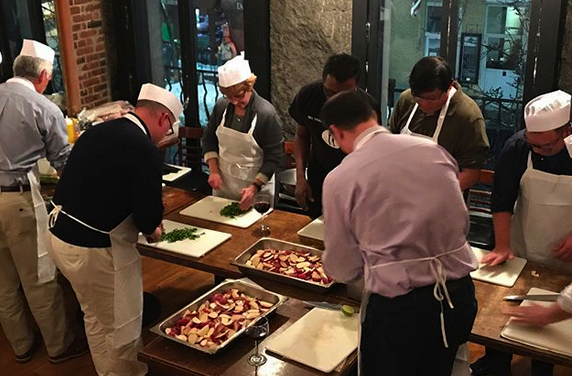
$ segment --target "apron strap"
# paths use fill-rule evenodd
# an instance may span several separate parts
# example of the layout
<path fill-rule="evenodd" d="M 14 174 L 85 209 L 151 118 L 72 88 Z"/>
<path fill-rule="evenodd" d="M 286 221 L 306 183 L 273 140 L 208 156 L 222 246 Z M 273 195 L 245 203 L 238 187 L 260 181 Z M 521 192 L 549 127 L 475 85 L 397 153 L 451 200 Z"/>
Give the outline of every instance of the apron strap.
<path fill-rule="evenodd" d="M 436 300 L 440 302 L 441 309 L 440 315 L 441 329 L 444 345 L 447 349 L 449 347 L 446 334 L 445 327 L 443 305 L 443 300 L 446 299 L 448 304 L 451 309 L 455 309 L 451 299 L 446 285 L 447 279 L 446 272 L 443 267 L 439 257 L 455 253 L 463 249 L 464 245 L 458 248 L 435 256 L 422 258 L 403 260 L 395 261 L 372 266 L 366 269 L 365 273 L 366 281 L 370 270 L 385 267 L 396 264 L 414 263 L 415 262 L 429 261 L 430 263 L 431 270 L 436 282 L 433 290 L 433 294 Z"/>
<path fill-rule="evenodd" d="M 256 113 L 252 121 L 251 126 L 248 133 L 250 135 L 252 135 L 256 126 L 257 122 L 257 115 Z"/>
<path fill-rule="evenodd" d="M 49 214 L 49 222 L 48 224 L 50 229 L 54 227 L 60 212 L 62 213 L 71 219 L 90 229 L 103 234 L 109 235 L 111 232 L 101 230 L 94 227 L 82 221 L 67 213 L 63 210 L 61 205 L 57 205 L 52 200 L 51 203 L 54 207 Z"/>

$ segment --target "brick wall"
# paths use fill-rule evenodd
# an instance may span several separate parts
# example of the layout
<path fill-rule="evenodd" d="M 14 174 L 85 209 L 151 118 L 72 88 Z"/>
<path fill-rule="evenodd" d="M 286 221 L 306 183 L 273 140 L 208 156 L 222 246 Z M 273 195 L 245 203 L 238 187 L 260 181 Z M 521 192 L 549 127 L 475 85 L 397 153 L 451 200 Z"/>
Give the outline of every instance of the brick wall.
<path fill-rule="evenodd" d="M 72 28 L 73 44 L 75 51 L 80 94 L 81 106 L 89 108 L 110 101 L 109 79 L 107 72 L 108 63 L 107 61 L 105 32 L 104 34 L 101 5 L 103 0 L 69 0 L 72 23 Z"/>

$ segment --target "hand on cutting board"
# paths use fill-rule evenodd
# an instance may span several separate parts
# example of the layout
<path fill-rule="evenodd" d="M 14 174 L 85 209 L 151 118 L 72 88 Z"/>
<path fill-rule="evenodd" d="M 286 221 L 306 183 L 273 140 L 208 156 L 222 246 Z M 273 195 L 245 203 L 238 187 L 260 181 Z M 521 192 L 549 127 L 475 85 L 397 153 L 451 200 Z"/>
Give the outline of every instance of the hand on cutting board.
<path fill-rule="evenodd" d="M 208 181 L 209 185 L 214 189 L 220 190 L 222 186 L 222 179 L 219 173 L 213 173 L 211 172 L 209 176 Z"/>
<path fill-rule="evenodd" d="M 562 261 L 568 262 L 572 262 L 572 235 L 569 235 L 557 244 L 554 249 L 554 257 Z"/>
<path fill-rule="evenodd" d="M 506 308 L 502 311 L 507 315 L 511 316 L 511 321 L 517 324 L 537 326 L 543 326 L 552 323 L 561 321 L 572 317 L 572 314 L 562 310 L 558 304 L 556 303 L 546 306 L 532 303 L 531 305 Z"/>
<path fill-rule="evenodd" d="M 498 265 L 508 260 L 514 259 L 514 254 L 510 247 L 495 247 L 492 251 L 483 257 L 480 262 L 491 265 Z"/>
<path fill-rule="evenodd" d="M 145 234 L 146 239 L 148 243 L 154 243 L 159 241 L 164 230 L 163 228 L 163 224 L 161 223 L 154 231 L 152 234 Z"/>
<path fill-rule="evenodd" d="M 247 210 L 253 205 L 254 199 L 257 193 L 257 189 L 254 185 L 250 185 L 250 186 L 241 190 L 241 195 L 240 206 L 241 210 L 245 211 Z"/>

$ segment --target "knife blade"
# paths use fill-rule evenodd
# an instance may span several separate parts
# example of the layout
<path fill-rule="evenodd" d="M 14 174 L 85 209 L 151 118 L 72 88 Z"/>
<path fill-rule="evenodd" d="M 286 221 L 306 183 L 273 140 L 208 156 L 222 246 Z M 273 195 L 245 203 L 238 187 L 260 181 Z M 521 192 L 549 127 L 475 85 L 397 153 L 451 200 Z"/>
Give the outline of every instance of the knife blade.
<path fill-rule="evenodd" d="M 558 294 L 539 294 L 537 295 L 512 295 L 506 296 L 502 299 L 505 301 L 516 301 L 516 302 L 525 300 L 544 301 L 551 302 L 555 302 L 559 296 Z"/>
<path fill-rule="evenodd" d="M 303 301 L 304 304 L 320 308 L 328 309 L 333 310 L 339 310 L 343 309 L 341 304 L 331 303 L 319 301 Z M 359 309 L 355 307 L 351 307 L 353 308 L 355 312 L 359 312 Z"/>

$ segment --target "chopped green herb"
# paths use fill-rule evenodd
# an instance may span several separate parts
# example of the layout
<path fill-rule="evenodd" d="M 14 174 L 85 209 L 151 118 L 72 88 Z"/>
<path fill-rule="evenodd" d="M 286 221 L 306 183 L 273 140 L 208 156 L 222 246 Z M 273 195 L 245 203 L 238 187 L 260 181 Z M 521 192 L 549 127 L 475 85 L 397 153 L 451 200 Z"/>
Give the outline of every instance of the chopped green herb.
<path fill-rule="evenodd" d="M 175 229 L 171 231 L 162 234 L 160 240 L 161 241 L 166 241 L 171 243 L 188 239 L 195 240 L 205 233 L 204 232 L 199 234 L 197 233 L 198 229 L 196 228 L 181 228 L 179 229 Z"/>
<path fill-rule="evenodd" d="M 240 209 L 240 205 L 238 202 L 234 202 L 228 205 L 227 205 L 220 210 L 220 215 L 225 217 L 234 218 L 245 213 L 250 209 L 244 211 Z"/>

